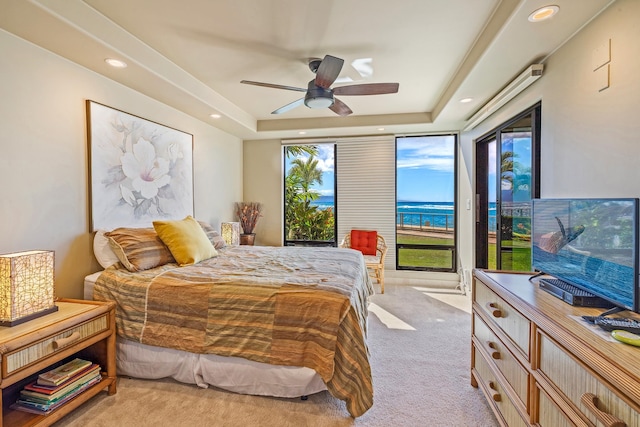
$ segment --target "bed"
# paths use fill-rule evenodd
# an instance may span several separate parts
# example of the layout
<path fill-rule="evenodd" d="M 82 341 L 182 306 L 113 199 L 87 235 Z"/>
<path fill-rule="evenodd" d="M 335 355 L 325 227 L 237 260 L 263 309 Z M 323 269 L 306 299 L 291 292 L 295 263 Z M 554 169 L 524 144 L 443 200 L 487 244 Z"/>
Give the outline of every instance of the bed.
<path fill-rule="evenodd" d="M 94 242 L 94 253 L 105 270 L 85 277 L 85 298 L 116 301 L 118 375 L 152 379 L 167 377 L 205 387 L 211 385 L 238 393 L 284 397 L 304 396 L 327 390 L 335 397 L 344 401 L 350 414 L 357 418 L 373 405 L 373 390 L 366 339 L 368 299 L 374 292 L 361 252 L 352 249 L 295 247 L 226 246 L 212 229 L 203 227 L 213 246 L 217 246 L 216 255 L 191 265 L 180 266 L 177 262 L 163 262 L 134 272 L 125 266 L 108 233 L 98 232 Z M 104 260 L 104 254 L 109 252 L 110 259 Z"/>

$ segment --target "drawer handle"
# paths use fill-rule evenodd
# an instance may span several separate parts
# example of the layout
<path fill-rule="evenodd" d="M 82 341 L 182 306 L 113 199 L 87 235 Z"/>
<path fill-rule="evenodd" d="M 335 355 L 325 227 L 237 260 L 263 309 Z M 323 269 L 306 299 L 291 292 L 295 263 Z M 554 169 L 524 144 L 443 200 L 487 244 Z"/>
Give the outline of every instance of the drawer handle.
<path fill-rule="evenodd" d="M 61 338 L 53 341 L 53 349 L 57 349 L 70 344 L 76 341 L 81 338 L 81 336 L 80 332 L 76 331 L 69 336 L 65 338 Z"/>
<path fill-rule="evenodd" d="M 502 312 L 499 308 L 497 304 L 498 303 L 489 302 L 491 303 L 487 303 L 487 306 L 486 306 L 488 310 L 494 317 L 498 318 L 502 317 Z"/>
<path fill-rule="evenodd" d="M 610 414 L 600 410 L 597 406 L 598 401 L 598 397 L 591 393 L 584 393 L 581 397 L 581 401 L 587 408 L 591 412 L 595 415 L 597 419 L 601 422 L 607 427 L 626 427 L 627 425 L 625 422 L 614 416 Z"/>
<path fill-rule="evenodd" d="M 488 342 L 488 347 L 492 349 L 491 356 L 494 359 L 500 359 L 500 353 L 498 349 L 496 344 L 493 342 Z"/>
<path fill-rule="evenodd" d="M 499 402 L 501 401 L 501 396 L 498 391 L 497 388 L 496 384 L 492 381 L 490 381 L 489 384 L 489 388 L 494 391 L 491 396 L 494 401 Z"/>

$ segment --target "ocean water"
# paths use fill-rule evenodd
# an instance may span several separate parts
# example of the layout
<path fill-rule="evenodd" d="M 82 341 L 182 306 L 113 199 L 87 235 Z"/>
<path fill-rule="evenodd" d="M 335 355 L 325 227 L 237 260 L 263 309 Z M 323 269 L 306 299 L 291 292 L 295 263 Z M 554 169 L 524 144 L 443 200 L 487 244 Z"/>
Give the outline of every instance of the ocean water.
<path fill-rule="evenodd" d="M 444 227 L 453 228 L 454 220 L 453 202 L 406 202 L 402 201 L 397 203 L 397 223 L 406 225 L 415 226 L 424 225 L 435 227 Z M 330 208 L 334 208 L 334 198 L 322 197 L 312 203 L 322 209 Z"/>
<path fill-rule="evenodd" d="M 452 202 L 420 202 L 398 201 L 396 208 L 396 220 L 397 224 L 403 224 L 407 226 L 426 226 L 446 228 L 454 228 L 454 211 Z M 311 204 L 323 209 L 330 208 L 334 208 L 334 198 L 323 196 Z M 490 210 L 490 229 L 495 230 L 495 203 L 492 203 Z"/>

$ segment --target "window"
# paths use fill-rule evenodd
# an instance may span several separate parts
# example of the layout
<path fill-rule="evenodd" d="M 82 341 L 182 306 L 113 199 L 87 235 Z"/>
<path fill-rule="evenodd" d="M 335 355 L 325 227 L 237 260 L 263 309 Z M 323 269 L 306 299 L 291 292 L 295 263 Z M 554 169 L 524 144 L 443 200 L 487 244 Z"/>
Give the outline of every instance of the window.
<path fill-rule="evenodd" d="M 336 246 L 336 232 L 335 209 L 336 204 L 335 189 L 335 144 L 287 145 L 283 147 L 285 169 L 284 190 L 284 245 L 325 246 Z"/>
<path fill-rule="evenodd" d="M 455 272 L 456 268 L 456 153 L 457 135 L 431 135 L 429 136 L 401 137 L 396 139 L 396 227 L 397 269 L 421 270 Z"/>

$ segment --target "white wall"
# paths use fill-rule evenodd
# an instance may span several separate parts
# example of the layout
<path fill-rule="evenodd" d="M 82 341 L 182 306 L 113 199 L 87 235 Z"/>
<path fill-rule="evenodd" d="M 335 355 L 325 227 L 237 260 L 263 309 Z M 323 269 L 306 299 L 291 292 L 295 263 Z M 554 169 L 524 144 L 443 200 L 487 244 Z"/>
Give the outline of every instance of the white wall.
<path fill-rule="evenodd" d="M 274 246 L 281 246 L 283 241 L 283 184 L 282 180 L 283 162 L 281 140 L 254 140 L 252 141 L 244 141 L 244 201 L 248 202 L 253 201 L 263 203 L 263 216 L 259 220 L 255 229 L 257 245 Z"/>
<path fill-rule="evenodd" d="M 461 169 L 462 180 L 470 180 L 471 185 L 461 187 L 460 201 L 471 197 L 474 157 L 474 140 L 537 102 L 542 100 L 541 165 L 541 197 L 640 197 L 640 119 L 640 58 L 639 51 L 640 29 L 640 2 L 636 0 L 618 0 L 550 57 L 546 64 L 543 76 L 517 98 L 508 104 L 475 129 L 461 135 L 461 141 L 466 169 Z M 610 87 L 600 92 L 597 87 L 595 74 L 592 69 L 592 52 L 611 38 Z M 465 268 L 473 266 L 473 245 L 464 245 L 462 256 Z M 462 223 L 473 224 L 473 211 L 462 210 Z M 473 227 L 464 227 L 465 236 L 460 242 L 473 242 Z"/>
<path fill-rule="evenodd" d="M 5 32 L 0 30 L 0 186 L 0 253 L 37 249 L 55 250 L 56 263 L 56 292 L 58 296 L 82 298 L 83 276 L 101 269 L 92 254 L 92 235 L 90 231 L 88 157 L 86 133 L 85 100 L 89 99 L 186 132 L 194 135 L 194 176 L 195 216 L 219 228 L 219 222 L 233 220 L 233 202 L 242 199 L 242 144 L 241 140 L 70 62 Z"/>

